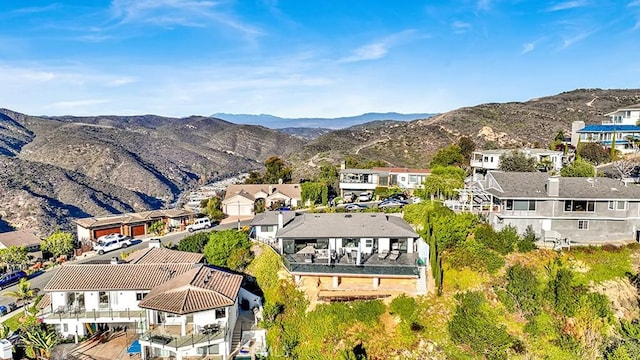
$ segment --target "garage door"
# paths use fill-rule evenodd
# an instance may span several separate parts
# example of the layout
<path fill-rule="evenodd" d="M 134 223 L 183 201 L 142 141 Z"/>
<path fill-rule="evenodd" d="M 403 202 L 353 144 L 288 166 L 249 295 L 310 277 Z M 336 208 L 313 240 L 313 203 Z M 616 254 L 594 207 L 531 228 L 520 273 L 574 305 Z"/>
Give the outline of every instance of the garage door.
<path fill-rule="evenodd" d="M 145 225 L 144 224 L 140 225 L 132 226 L 132 236 L 140 236 L 145 235 Z"/>
<path fill-rule="evenodd" d="M 94 239 L 96 239 L 100 237 L 100 236 L 107 235 L 113 233 L 121 233 L 121 230 L 119 226 L 117 227 L 108 228 L 104 229 L 94 230 Z"/>

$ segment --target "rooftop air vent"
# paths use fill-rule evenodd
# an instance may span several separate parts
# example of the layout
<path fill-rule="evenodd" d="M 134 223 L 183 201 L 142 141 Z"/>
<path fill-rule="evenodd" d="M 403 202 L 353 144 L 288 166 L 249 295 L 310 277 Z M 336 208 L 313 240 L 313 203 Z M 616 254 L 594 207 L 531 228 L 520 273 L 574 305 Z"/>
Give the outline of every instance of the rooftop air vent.
<path fill-rule="evenodd" d="M 345 214 L 345 218 L 350 218 L 353 216 L 350 214 Z"/>

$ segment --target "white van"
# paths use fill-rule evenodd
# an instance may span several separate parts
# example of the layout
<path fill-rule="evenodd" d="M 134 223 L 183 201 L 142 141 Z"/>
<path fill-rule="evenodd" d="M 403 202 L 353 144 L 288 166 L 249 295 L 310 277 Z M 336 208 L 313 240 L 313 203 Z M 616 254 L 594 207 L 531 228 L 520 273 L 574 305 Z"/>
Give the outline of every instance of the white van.
<path fill-rule="evenodd" d="M 196 230 L 207 229 L 211 227 L 212 226 L 211 222 L 209 218 L 206 217 L 204 218 L 195 219 L 194 223 L 187 226 L 186 229 L 190 232 L 192 232 Z"/>

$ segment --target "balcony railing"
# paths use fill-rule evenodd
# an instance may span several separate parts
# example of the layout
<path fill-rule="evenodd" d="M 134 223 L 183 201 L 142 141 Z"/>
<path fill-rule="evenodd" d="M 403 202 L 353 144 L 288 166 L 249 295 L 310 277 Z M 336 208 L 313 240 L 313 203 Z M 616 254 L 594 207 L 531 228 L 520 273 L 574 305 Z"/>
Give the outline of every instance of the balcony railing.
<path fill-rule="evenodd" d="M 61 320 L 66 319 L 88 319 L 104 321 L 110 320 L 115 321 L 119 321 L 128 320 L 133 321 L 141 319 L 145 319 L 145 310 L 141 309 L 97 309 L 87 310 L 83 308 L 77 308 L 62 307 L 52 310 L 48 308 L 41 311 L 41 316 L 46 319 L 57 319 Z"/>
<path fill-rule="evenodd" d="M 219 329 L 206 331 L 205 328 L 199 328 L 191 324 L 186 324 L 187 330 L 187 334 L 184 336 L 181 335 L 181 325 L 159 325 L 155 328 L 141 335 L 139 341 L 143 343 L 149 343 L 150 346 L 165 348 L 178 349 L 186 347 L 192 347 L 199 344 L 210 344 L 218 342 L 219 339 L 224 339 L 227 334 L 227 327 L 220 327 Z"/>
<path fill-rule="evenodd" d="M 380 259 L 376 253 L 372 255 L 363 261 L 361 265 L 336 262 L 332 262 L 322 259 L 316 262 L 310 262 L 302 261 L 291 255 L 287 255 L 283 256 L 283 263 L 288 270 L 293 273 L 311 273 L 342 274 L 349 275 L 351 274 L 391 276 L 418 276 L 418 267 L 417 265 L 418 257 L 416 253 L 408 254 L 403 252 L 397 260 L 391 260 L 390 258 Z"/>

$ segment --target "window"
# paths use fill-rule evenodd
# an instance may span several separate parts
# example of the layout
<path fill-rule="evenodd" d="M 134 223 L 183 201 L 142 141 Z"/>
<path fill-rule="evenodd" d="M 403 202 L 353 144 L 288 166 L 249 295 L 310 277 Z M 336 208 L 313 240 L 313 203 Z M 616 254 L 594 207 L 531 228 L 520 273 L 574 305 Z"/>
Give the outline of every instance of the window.
<path fill-rule="evenodd" d="M 595 201 L 577 200 L 565 200 L 564 204 L 564 212 L 595 212 Z"/>
<path fill-rule="evenodd" d="M 63 332 L 66 333 L 68 332 L 68 325 L 67 323 L 63 323 Z"/>
<path fill-rule="evenodd" d="M 136 299 L 137 301 L 141 301 L 146 297 L 147 293 L 148 292 L 137 292 L 136 295 Z"/>
<path fill-rule="evenodd" d="M 578 223 L 578 229 L 581 230 L 588 230 L 589 226 L 589 221 L 587 220 L 579 220 Z"/>
<path fill-rule="evenodd" d="M 534 200 L 506 200 L 506 210 L 529 211 L 535 211 L 536 209 L 536 201 Z"/>
<path fill-rule="evenodd" d="M 261 231 L 264 232 L 273 232 L 275 229 L 275 225 L 262 225 L 261 227 Z"/>
<path fill-rule="evenodd" d="M 366 239 L 365 242 L 365 247 L 369 248 L 373 247 L 373 239 Z"/>
<path fill-rule="evenodd" d="M 215 309 L 215 319 L 221 319 L 226 317 L 226 308 L 219 308 Z"/>
<path fill-rule="evenodd" d="M 109 304 L 109 296 L 108 292 L 100 291 L 99 294 L 99 306 L 102 308 L 108 308 Z"/>
<path fill-rule="evenodd" d="M 627 202 L 625 201 L 618 201 L 610 200 L 608 203 L 608 209 L 611 210 L 626 210 L 627 208 Z"/>
<path fill-rule="evenodd" d="M 283 242 L 283 252 L 286 254 L 293 254 L 296 252 L 295 249 L 295 241 L 291 239 L 284 239 Z"/>
<path fill-rule="evenodd" d="M 405 176 L 401 176 L 400 179 L 401 182 L 405 182 L 406 181 L 406 177 Z"/>
<path fill-rule="evenodd" d="M 409 178 L 409 182 L 412 183 L 417 183 L 418 181 L 417 176 L 415 175 L 410 175 Z"/>

